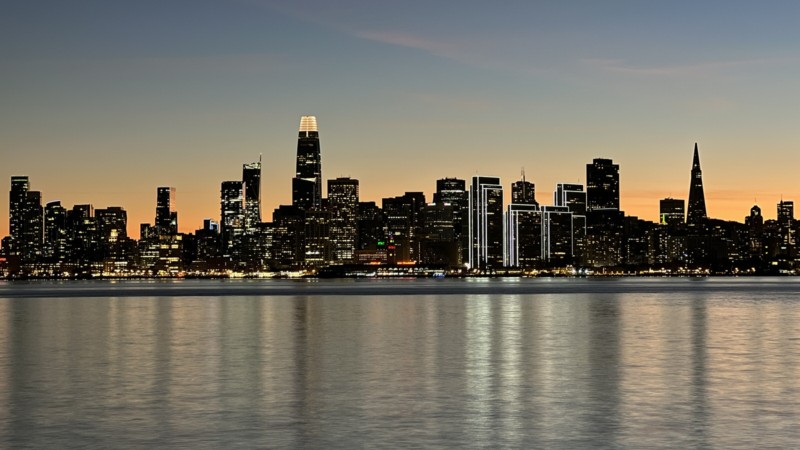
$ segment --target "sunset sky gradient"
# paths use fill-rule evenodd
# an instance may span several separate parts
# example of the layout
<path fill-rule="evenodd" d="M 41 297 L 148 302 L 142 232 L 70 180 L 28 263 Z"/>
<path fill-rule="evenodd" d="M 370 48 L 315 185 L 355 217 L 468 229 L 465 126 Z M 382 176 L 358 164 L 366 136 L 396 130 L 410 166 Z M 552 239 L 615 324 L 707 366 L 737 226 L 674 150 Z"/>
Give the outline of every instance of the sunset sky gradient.
<path fill-rule="evenodd" d="M 264 220 L 270 220 L 274 207 L 290 202 L 299 116 L 316 115 L 319 123 L 324 179 L 348 175 L 360 180 L 362 200 L 375 200 L 409 191 L 424 191 L 430 199 L 437 178 L 499 175 L 507 189 L 524 167 L 541 203 L 550 205 L 556 182 L 585 182 L 585 165 L 597 156 L 611 158 L 621 166 L 621 207 L 628 214 L 656 221 L 660 197 L 687 198 L 694 141 L 699 143 L 709 216 L 741 221 L 756 201 L 770 219 L 780 198 L 800 201 L 800 1 L 575 1 L 435 2 L 210 0 L 64 1 L 4 1 L 0 22 L 0 172 L 7 193 L 11 175 L 27 175 L 45 201 L 60 200 L 66 207 L 89 202 L 97 208 L 122 205 L 128 212 L 130 235 L 138 236 L 138 223 L 154 221 L 157 186 L 176 187 L 180 231 L 199 229 L 204 217 L 219 218 L 219 183 L 240 178 L 242 165 L 263 155 L 262 194 Z M 8 234 L 8 194 L 0 204 L 0 235 Z"/>

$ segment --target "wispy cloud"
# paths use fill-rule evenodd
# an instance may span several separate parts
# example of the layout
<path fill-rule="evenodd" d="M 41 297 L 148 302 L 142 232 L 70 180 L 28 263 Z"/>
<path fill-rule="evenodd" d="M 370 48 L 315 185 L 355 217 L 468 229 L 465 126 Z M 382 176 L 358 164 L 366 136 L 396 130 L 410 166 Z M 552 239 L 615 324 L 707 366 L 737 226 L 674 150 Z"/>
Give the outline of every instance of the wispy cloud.
<path fill-rule="evenodd" d="M 443 40 L 437 40 L 417 35 L 396 31 L 379 31 L 356 31 L 352 32 L 353 35 L 360 38 L 391 45 L 404 47 L 426 51 L 434 55 L 455 60 L 459 60 L 470 59 L 469 54 L 464 45 Z"/>
<path fill-rule="evenodd" d="M 581 59 L 582 63 L 592 68 L 612 73 L 635 76 L 682 77 L 711 75 L 734 69 L 749 67 L 777 65 L 798 62 L 798 57 L 778 57 L 776 58 L 761 58 L 704 62 L 684 64 L 649 66 L 631 64 L 622 59 L 609 59 L 595 58 Z"/>

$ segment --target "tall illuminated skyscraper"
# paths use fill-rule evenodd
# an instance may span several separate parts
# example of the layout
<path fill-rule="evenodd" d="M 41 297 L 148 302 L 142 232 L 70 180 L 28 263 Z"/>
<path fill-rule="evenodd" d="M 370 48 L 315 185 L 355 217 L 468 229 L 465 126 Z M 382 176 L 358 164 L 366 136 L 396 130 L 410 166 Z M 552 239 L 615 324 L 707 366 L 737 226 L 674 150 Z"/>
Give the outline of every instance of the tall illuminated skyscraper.
<path fill-rule="evenodd" d="M 13 250 L 15 254 L 19 254 L 19 250 L 23 239 L 23 235 L 25 216 L 25 206 L 27 202 L 27 197 L 29 189 L 29 178 L 26 176 L 11 176 L 11 186 L 9 196 L 9 227 Z"/>
<path fill-rule="evenodd" d="M 613 163 L 612 159 L 595 158 L 591 164 L 587 164 L 586 168 L 587 182 L 587 207 L 588 211 L 599 210 L 619 210 L 619 165 Z"/>
<path fill-rule="evenodd" d="M 706 207 L 704 196 L 704 191 L 702 179 L 702 173 L 700 165 L 698 147 L 695 142 L 692 168 L 688 203 L 686 219 L 686 223 L 690 225 L 697 225 L 707 218 Z"/>
<path fill-rule="evenodd" d="M 334 180 L 328 180 L 328 207 L 331 213 L 330 238 L 332 245 L 332 251 L 333 261 L 339 263 L 350 263 L 354 261 L 357 240 L 358 224 L 359 184 L 357 179 L 345 178 L 338 178 Z"/>
<path fill-rule="evenodd" d="M 176 191 L 174 187 L 157 187 L 157 204 L 156 211 L 155 226 L 159 235 L 174 235 L 178 233 L 178 228 L 176 204 Z"/>
<path fill-rule="evenodd" d="M 302 116 L 299 129 L 296 163 L 296 176 L 292 181 L 293 199 L 293 205 L 305 209 L 317 208 L 321 207 L 322 194 L 321 159 L 319 135 L 315 116 Z"/>
<path fill-rule="evenodd" d="M 470 243 L 469 264 L 472 269 L 484 270 L 502 267 L 504 256 L 503 197 L 503 190 L 499 177 L 474 176 L 470 187 L 469 202 L 469 229 Z"/>
<path fill-rule="evenodd" d="M 248 163 L 243 165 L 243 171 L 242 180 L 244 184 L 245 212 L 245 226 L 248 233 L 252 233 L 261 221 L 261 188 L 260 184 L 261 176 L 261 157 L 258 162 Z"/>
<path fill-rule="evenodd" d="M 244 232 L 244 183 L 240 181 L 224 181 L 221 185 L 221 204 L 220 222 L 223 256 L 236 259 L 240 258 L 242 250 L 242 243 Z"/>

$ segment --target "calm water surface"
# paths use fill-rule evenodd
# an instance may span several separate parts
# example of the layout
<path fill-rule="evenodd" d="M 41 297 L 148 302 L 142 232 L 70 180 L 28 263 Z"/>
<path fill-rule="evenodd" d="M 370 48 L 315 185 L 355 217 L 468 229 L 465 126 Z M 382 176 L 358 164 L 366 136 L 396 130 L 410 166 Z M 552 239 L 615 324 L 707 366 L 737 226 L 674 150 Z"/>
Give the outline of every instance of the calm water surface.
<path fill-rule="evenodd" d="M 0 448 L 234 448 L 540 447 L 563 448 L 742 448 L 797 447 L 800 443 L 800 281 L 792 279 L 690 279 L 552 280 L 233 281 L 18 283 L 0 284 Z"/>

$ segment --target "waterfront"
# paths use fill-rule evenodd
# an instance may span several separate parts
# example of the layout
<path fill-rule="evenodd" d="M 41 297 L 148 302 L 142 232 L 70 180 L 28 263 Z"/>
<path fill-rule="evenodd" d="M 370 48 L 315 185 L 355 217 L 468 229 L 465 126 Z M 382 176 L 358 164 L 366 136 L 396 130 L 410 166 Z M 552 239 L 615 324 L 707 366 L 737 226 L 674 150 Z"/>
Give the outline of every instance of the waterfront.
<path fill-rule="evenodd" d="M 608 447 L 791 447 L 800 441 L 800 281 L 790 278 L 630 279 L 306 280 L 193 280 L 158 282 L 52 282 L 0 284 L 0 448 L 112 447 L 116 448 L 169 447 L 216 448 L 288 447 L 329 448 L 421 446 L 475 447 L 479 446 L 587 448 Z"/>

